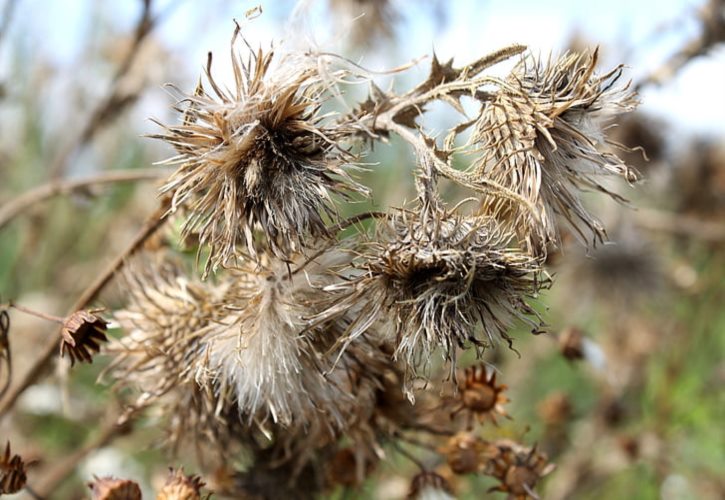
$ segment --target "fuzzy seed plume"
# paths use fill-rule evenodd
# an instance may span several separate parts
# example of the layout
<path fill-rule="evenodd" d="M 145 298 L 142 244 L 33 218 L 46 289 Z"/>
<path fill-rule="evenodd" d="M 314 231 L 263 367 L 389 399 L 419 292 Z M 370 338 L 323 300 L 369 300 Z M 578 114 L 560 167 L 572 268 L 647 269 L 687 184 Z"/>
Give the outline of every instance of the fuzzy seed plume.
<path fill-rule="evenodd" d="M 174 146 L 179 153 L 165 162 L 180 165 L 162 188 L 162 192 L 171 195 L 171 212 L 184 208 L 187 214 L 183 227 L 184 235 L 198 234 L 200 245 L 210 248 L 205 273 L 222 265 L 235 265 L 243 251 L 256 256 L 255 232 L 260 231 L 266 238 L 268 247 L 275 255 L 285 257 L 305 247 L 308 242 L 329 236 L 325 221 L 337 217 L 332 195 L 348 196 L 351 192 L 366 192 L 350 176 L 352 156 L 345 147 L 352 134 L 347 126 L 332 123 L 331 116 L 321 113 L 321 106 L 334 93 L 331 89 L 339 75 L 326 67 L 325 59 L 306 54 L 290 53 L 278 56 L 274 49 L 253 51 L 247 44 L 244 51 L 238 48 L 242 40 L 237 26 L 232 41 L 232 64 L 235 80 L 233 89 L 226 89 L 216 82 L 212 74 L 210 55 L 205 75 L 209 90 L 200 82 L 193 94 L 184 96 L 177 109 L 182 115 L 182 124 L 162 125 L 166 132 L 153 136 Z"/>
<path fill-rule="evenodd" d="M 356 317 L 341 342 L 357 338 L 380 321 L 388 323 L 394 329 L 395 347 L 394 356 L 404 362 L 410 376 L 429 366 L 432 353 L 439 348 L 450 365 L 451 377 L 455 378 L 457 349 L 473 345 L 479 353 L 497 339 L 503 339 L 512 344 L 506 330 L 514 318 L 526 319 L 536 329 L 535 314 L 525 299 L 535 294 L 542 283 L 539 260 L 509 247 L 511 236 L 500 229 L 493 219 L 462 216 L 434 204 L 423 205 L 419 212 L 398 211 L 360 251 L 361 256 L 350 278 L 329 288 L 335 296 L 334 302 L 323 315 L 329 317 L 356 310 Z"/>
<path fill-rule="evenodd" d="M 561 216 L 586 245 L 605 240 L 606 234 L 603 225 L 586 210 L 580 196 L 582 189 L 604 192 L 617 199 L 622 200 L 603 187 L 597 178 L 605 175 L 619 176 L 630 182 L 637 180 L 637 173 L 613 153 L 601 149 L 611 144 L 606 135 L 606 127 L 615 115 L 633 110 L 637 104 L 634 92 L 628 89 L 629 84 L 621 84 L 622 66 L 600 75 L 594 73 L 599 54 L 596 50 L 578 55 L 566 54 L 555 60 L 542 61 L 531 56 L 523 58 L 503 83 L 495 98 L 484 106 L 475 126 L 471 139 L 480 155 L 474 162 L 469 173 L 473 181 L 487 179 L 517 193 L 535 207 L 537 215 L 507 199 L 490 197 L 483 200 L 482 213 L 503 213 L 534 253 L 545 254 L 547 245 L 560 243 L 557 216 Z"/>

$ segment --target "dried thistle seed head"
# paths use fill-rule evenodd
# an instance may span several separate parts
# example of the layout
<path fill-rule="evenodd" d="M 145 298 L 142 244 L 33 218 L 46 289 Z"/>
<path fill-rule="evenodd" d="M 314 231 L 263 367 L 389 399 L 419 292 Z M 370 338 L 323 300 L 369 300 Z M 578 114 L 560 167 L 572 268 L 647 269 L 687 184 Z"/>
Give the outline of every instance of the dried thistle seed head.
<path fill-rule="evenodd" d="M 292 54 L 276 59 L 273 49 L 266 53 L 260 50 L 243 55 L 235 49 L 240 34 L 238 26 L 232 41 L 233 50 L 232 63 L 236 81 L 234 90 L 226 90 L 217 84 L 211 74 L 211 57 L 206 74 L 211 93 L 200 84 L 193 95 L 186 96 L 182 124 L 164 126 L 167 133 L 155 136 L 175 146 L 179 154 L 167 162 L 181 165 L 162 188 L 162 192 L 172 194 L 172 211 L 184 206 L 189 214 L 183 226 L 183 236 L 198 232 L 200 244 L 209 246 L 210 254 L 205 270 L 237 261 L 239 244 L 255 256 L 254 232 L 260 228 L 274 254 L 286 256 L 303 247 L 305 243 L 327 236 L 325 217 L 335 217 L 331 194 L 366 191 L 351 179 L 343 167 L 352 157 L 341 146 L 351 135 L 343 125 L 327 125 L 328 117 L 320 115 L 320 107 L 330 94 L 329 89 L 337 75 L 331 70 L 321 68 L 326 62 L 308 55 Z"/>
<path fill-rule="evenodd" d="M 537 259 L 508 247 L 510 239 L 492 219 L 462 217 L 438 207 L 427 206 L 417 213 L 399 211 L 364 248 L 358 266 L 361 270 L 358 275 L 334 288 L 339 294 L 335 304 L 324 313 L 328 315 L 355 310 L 357 317 L 350 327 L 349 338 L 356 338 L 378 320 L 389 321 L 395 328 L 395 357 L 402 359 L 411 374 L 429 365 L 432 352 L 439 347 L 450 364 L 452 379 L 455 375 L 457 349 L 474 345 L 480 354 L 489 342 L 502 338 L 512 344 L 506 330 L 514 317 L 525 319 L 536 328 L 539 324 L 527 316 L 535 314 L 524 299 L 536 293 L 541 284 L 539 263 Z M 476 335 L 479 323 L 484 337 Z"/>
<path fill-rule="evenodd" d="M 548 458 L 545 454 L 538 452 L 536 446 L 529 448 L 507 440 L 500 440 L 494 443 L 498 451 L 489 460 L 486 473 L 498 479 L 501 482 L 490 491 L 500 491 L 508 493 L 510 499 L 520 500 L 537 499 L 539 498 L 534 489 L 540 479 L 549 474 L 555 469 L 555 465 L 548 462 Z"/>
<path fill-rule="evenodd" d="M 72 366 L 78 360 L 91 363 L 93 353 L 100 351 L 100 343 L 108 341 L 105 333 L 107 329 L 107 322 L 96 315 L 99 310 L 79 310 L 67 317 L 63 322 L 61 333 L 60 353 L 62 357 L 67 353 L 71 360 Z"/>
<path fill-rule="evenodd" d="M 106 371 L 119 387 L 133 389 L 137 395 L 134 405 L 141 407 L 156 405 L 174 448 L 191 437 L 203 437 L 203 441 L 222 438 L 224 423 L 218 416 L 225 408 L 223 399 L 205 391 L 196 383 L 197 371 L 204 361 L 207 336 L 212 328 L 216 331 L 230 313 L 223 304 L 228 284 L 205 283 L 186 277 L 179 267 L 169 262 L 160 263 L 150 261 L 130 267 L 123 276 L 130 303 L 113 315 L 127 335 L 108 346 L 107 351 L 116 357 Z"/>
<path fill-rule="evenodd" d="M 486 441 L 470 433 L 459 433 L 449 439 L 445 446 L 441 450 L 449 466 L 454 473 L 459 474 L 466 474 L 479 473 L 484 471 L 488 460 L 492 452 L 492 445 Z"/>
<path fill-rule="evenodd" d="M 94 476 L 94 481 L 87 483 L 92 492 L 91 495 L 93 500 L 142 500 L 142 494 L 139 486 L 136 482 L 129 480 L 119 479 L 108 476 L 100 478 Z"/>
<path fill-rule="evenodd" d="M 201 489 L 205 484 L 199 476 L 189 475 L 184 474 L 182 467 L 178 469 L 170 469 L 169 475 L 164 486 L 157 494 L 156 500 L 201 500 Z"/>
<path fill-rule="evenodd" d="M 597 181 L 597 177 L 605 175 L 621 176 L 631 183 L 637 179 L 637 173 L 614 154 L 600 151 L 598 147 L 610 144 L 605 133 L 607 122 L 619 113 L 633 110 L 637 103 L 634 93 L 628 90 L 628 84 L 616 86 L 622 72 L 621 66 L 603 75 L 594 72 L 598 57 L 597 50 L 579 55 L 565 54 L 556 60 L 540 61 L 531 57 L 523 59 L 514 69 L 493 100 L 484 105 L 471 139 L 482 153 L 474 163 L 469 174 L 474 182 L 478 179 L 493 181 L 518 194 L 535 206 L 535 217 L 529 209 L 508 200 L 491 197 L 484 199 L 482 211 L 505 214 L 511 224 L 526 240 L 531 250 L 544 254 L 547 244 L 559 244 L 559 232 L 556 221 L 557 215 L 562 216 L 586 244 L 605 240 L 604 226 L 584 209 L 579 193 L 583 188 L 601 191 L 621 200 L 618 196 L 608 191 Z"/>
<path fill-rule="evenodd" d="M 10 446 L 10 442 L 8 441 L 3 455 L 0 455 L 0 495 L 5 494 L 12 494 L 21 490 L 25 485 L 27 481 L 27 476 L 26 465 L 22 457 L 16 454 L 11 454 Z"/>
<path fill-rule="evenodd" d="M 322 288 L 332 283 L 334 276 L 327 270 L 333 265 L 341 265 L 350 258 L 346 254 L 333 249 L 322 253 L 309 262 L 299 254 L 292 263 L 282 261 L 270 255 L 260 255 L 259 262 L 235 271 L 235 282 L 226 300 L 235 311 L 234 328 L 225 327 L 209 338 L 208 364 L 209 380 L 220 394 L 228 393 L 236 402 L 242 415 L 256 422 L 270 420 L 283 426 L 295 424 L 303 425 L 311 420 L 324 421 L 335 427 L 343 420 L 340 410 L 356 396 L 343 391 L 326 376 L 335 360 L 325 354 L 336 337 L 341 335 L 347 325 L 341 322 L 331 322 L 319 328 L 310 328 L 308 319 L 317 312 L 315 305 L 319 300 Z"/>
<path fill-rule="evenodd" d="M 572 417 L 574 413 L 574 409 L 571 401 L 567 394 L 563 392 L 558 391 L 551 394 L 541 401 L 537 407 L 537 412 L 543 421 L 548 426 L 559 426 L 568 422 Z"/>
<path fill-rule="evenodd" d="M 465 369 L 463 379 L 459 379 L 458 401 L 451 413 L 452 418 L 463 412 L 467 417 L 469 430 L 474 418 L 480 423 L 490 420 L 493 424 L 497 424 L 496 416 L 510 417 L 502 406 L 510 400 L 502 393 L 507 389 L 506 385 L 496 385 L 496 372 L 492 370 L 489 372 L 484 364 L 480 364 Z"/>
<path fill-rule="evenodd" d="M 577 361 L 585 358 L 584 349 L 584 343 L 583 332 L 578 328 L 573 326 L 564 329 L 559 336 L 559 348 L 562 355 L 569 361 Z"/>
<path fill-rule="evenodd" d="M 452 489 L 444 477 L 436 473 L 428 471 L 424 471 L 415 476 L 412 481 L 410 491 L 407 498 L 411 500 L 451 500 L 455 499 Z"/>

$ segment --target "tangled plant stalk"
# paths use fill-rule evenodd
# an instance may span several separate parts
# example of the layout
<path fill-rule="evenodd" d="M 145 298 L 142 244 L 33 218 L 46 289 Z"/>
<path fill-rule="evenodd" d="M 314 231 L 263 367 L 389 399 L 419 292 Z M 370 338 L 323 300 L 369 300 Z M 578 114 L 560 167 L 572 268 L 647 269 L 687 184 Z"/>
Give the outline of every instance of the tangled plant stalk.
<path fill-rule="evenodd" d="M 236 26 L 232 39 L 232 88 L 216 82 L 210 54 L 201 83 L 178 101 L 179 123 L 165 124 L 156 136 L 177 150 L 165 163 L 177 167 L 160 190 L 165 199 L 159 223 L 180 218 L 184 241 L 198 241 L 199 278 L 173 253 L 137 257 L 124 273 L 125 308 L 112 313 L 124 334 L 102 346 L 113 361 L 105 372 L 133 413 L 144 411 L 166 432 L 171 450 L 193 449 L 200 468 L 226 471 L 212 486 L 216 494 L 250 498 L 313 497 L 339 486 L 358 487 L 393 454 L 401 453 L 421 469 L 411 482 L 410 498 L 450 498 L 454 493 L 449 475 L 482 474 L 498 481 L 494 489 L 516 499 L 537 498 L 536 485 L 555 468 L 535 445 L 481 439 L 477 430 L 506 416 L 507 395 L 493 368 L 482 364 L 459 366 L 469 350 L 478 358 L 501 343 L 513 349 L 512 327 L 523 324 L 539 334 L 544 324 L 534 307 L 539 291 L 552 283 L 543 266 L 548 252 L 560 245 L 562 230 L 572 230 L 587 247 L 607 238 L 603 225 L 585 209 L 579 192 L 592 188 L 619 199 L 601 185 L 601 176 L 619 176 L 632 183 L 637 174 L 617 157 L 605 132 L 615 115 L 634 109 L 637 101 L 621 78 L 621 67 L 599 74 L 596 51 L 538 61 L 521 46 L 507 47 L 460 68 L 433 58 L 428 78 L 406 93 L 383 91 L 372 82 L 372 74 L 337 55 L 251 48 Z M 356 177 L 368 148 L 394 138 L 408 145 L 414 154 L 416 195 L 412 203 L 344 219 L 354 202 L 371 191 Z M 85 327 L 94 333 L 90 346 L 72 357 L 87 362 L 105 339 L 106 320 L 79 310 L 74 330 L 64 329 L 64 352 L 72 353 L 75 332 Z M 440 141 L 417 123 L 435 102 L 447 103 L 462 115 Z M 340 83 L 370 83 L 368 99 L 342 112 L 329 111 L 344 96 Z M 438 179 L 447 178 L 470 196 L 466 203 L 452 204 L 441 195 Z M 520 60 L 506 78 L 490 77 L 485 70 L 512 57 Z M 135 486 L 108 478 L 94 482 L 93 492 Z M 201 480 L 171 473 L 198 498 Z M 342 232 L 367 217 L 373 229 Z M 476 102 L 476 116 L 465 115 L 462 99 Z M 409 451 L 410 445 L 424 448 L 423 458 Z M 453 165 L 462 158 L 470 166 L 462 171 Z M 438 470 L 447 463 L 449 476 Z"/>

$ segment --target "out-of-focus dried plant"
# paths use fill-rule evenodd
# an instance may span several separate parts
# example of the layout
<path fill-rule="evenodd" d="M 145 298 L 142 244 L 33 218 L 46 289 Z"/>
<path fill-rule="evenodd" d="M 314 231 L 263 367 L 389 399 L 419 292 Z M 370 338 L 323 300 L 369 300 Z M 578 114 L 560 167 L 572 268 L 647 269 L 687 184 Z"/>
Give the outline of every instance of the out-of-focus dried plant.
<path fill-rule="evenodd" d="M 11 494 L 16 493 L 22 489 L 26 484 L 27 480 L 27 474 L 25 462 L 18 454 L 11 454 L 10 446 L 10 442 L 8 441 L 3 455 L 0 456 L 0 494 Z"/>

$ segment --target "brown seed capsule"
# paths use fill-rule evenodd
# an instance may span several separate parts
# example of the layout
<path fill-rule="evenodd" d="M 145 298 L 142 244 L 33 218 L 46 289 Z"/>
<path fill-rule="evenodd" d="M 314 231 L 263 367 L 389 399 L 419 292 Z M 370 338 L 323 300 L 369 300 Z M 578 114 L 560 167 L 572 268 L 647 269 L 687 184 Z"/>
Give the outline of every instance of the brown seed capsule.
<path fill-rule="evenodd" d="M 496 373 L 492 371 L 488 374 L 485 365 L 480 364 L 473 367 L 466 368 L 464 378 L 459 383 L 459 397 L 458 406 L 452 411 L 451 416 L 455 417 L 458 413 L 463 412 L 468 414 L 468 427 L 472 428 L 472 421 L 474 417 L 481 423 L 488 419 L 497 425 L 496 415 L 510 418 L 502 406 L 510 400 L 502 393 L 507 389 L 506 385 L 496 385 Z"/>
<path fill-rule="evenodd" d="M 526 500 L 539 498 L 534 489 L 539 480 L 553 471 L 556 465 L 549 463 L 546 455 L 537 451 L 537 447 L 528 448 L 513 442 L 501 440 L 493 444 L 498 448 L 496 455 L 492 456 L 487 465 L 486 473 L 498 479 L 501 483 L 490 490 L 507 492 L 511 500 Z"/>
<path fill-rule="evenodd" d="M 559 340 L 560 352 L 567 360 L 572 361 L 580 360 L 584 358 L 583 335 L 581 330 L 575 327 L 567 327 L 559 336 Z"/>
<path fill-rule="evenodd" d="M 200 500 L 201 496 L 200 492 L 205 483 L 203 482 L 199 476 L 193 476 L 185 475 L 182 468 L 177 469 L 170 469 L 169 475 L 163 488 L 157 493 L 156 500 Z"/>
<path fill-rule="evenodd" d="M 114 478 L 109 476 L 101 478 L 95 477 L 93 482 L 88 483 L 88 487 L 92 490 L 92 500 L 142 500 L 142 495 L 139 485 L 133 481 L 129 480 Z"/>
<path fill-rule="evenodd" d="M 61 333 L 62 337 L 60 347 L 60 353 L 62 357 L 68 352 L 72 365 L 78 360 L 91 363 L 93 353 L 100 351 L 100 343 L 108 341 L 105 333 L 107 329 L 107 322 L 96 315 L 99 310 L 80 310 L 72 314 L 65 319 L 63 323 Z"/>
<path fill-rule="evenodd" d="M 10 444 L 8 440 L 4 454 L 0 456 L 0 494 L 10 494 L 18 492 L 25 486 L 27 479 L 26 466 L 22 458 L 18 455 L 11 455 Z"/>

